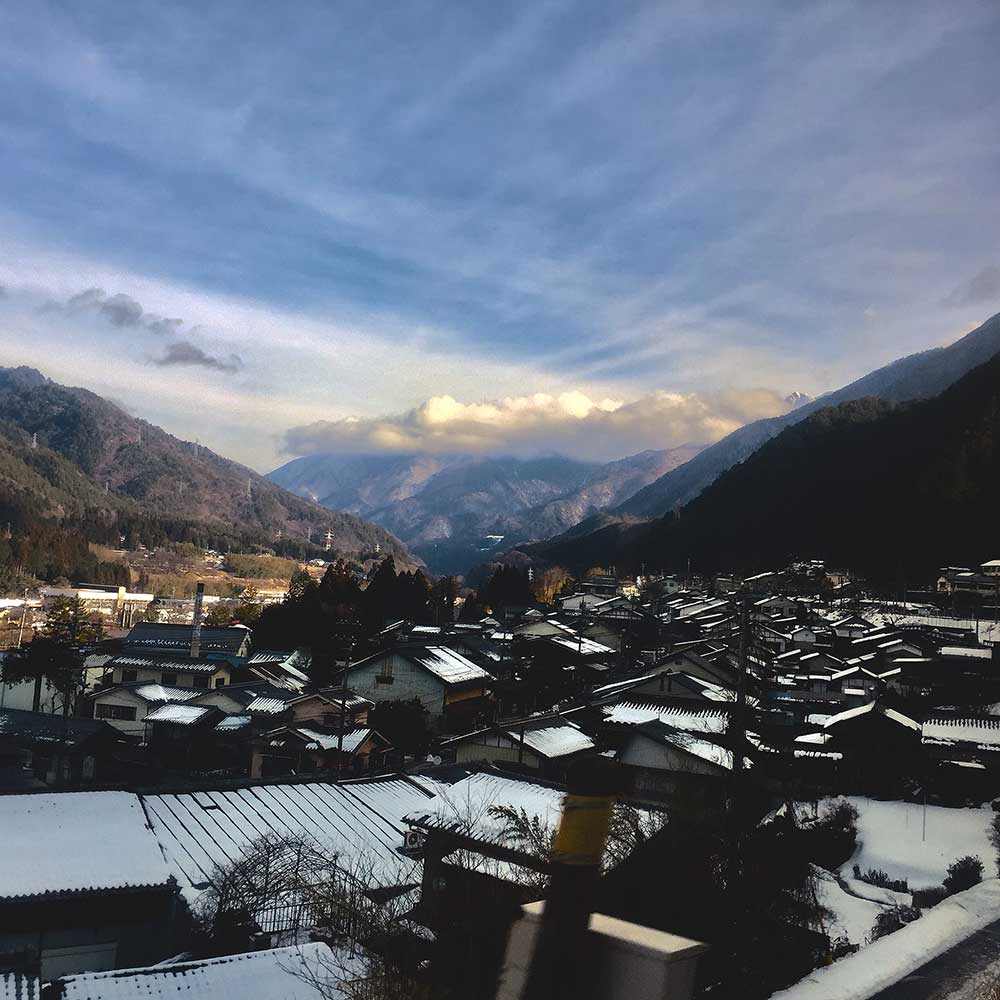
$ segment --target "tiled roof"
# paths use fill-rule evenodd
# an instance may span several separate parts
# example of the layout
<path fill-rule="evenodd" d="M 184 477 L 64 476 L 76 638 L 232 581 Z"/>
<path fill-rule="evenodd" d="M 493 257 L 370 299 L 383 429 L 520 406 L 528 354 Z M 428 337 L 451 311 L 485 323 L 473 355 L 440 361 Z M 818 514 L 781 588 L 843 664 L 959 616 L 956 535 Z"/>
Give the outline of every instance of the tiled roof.
<path fill-rule="evenodd" d="M 956 742 L 982 744 L 1000 747 L 1000 719 L 985 719 L 950 717 L 939 717 L 925 720 L 922 729 L 923 739 L 944 742 Z"/>
<path fill-rule="evenodd" d="M 650 702 L 622 700 L 618 703 L 602 706 L 606 722 L 631 725 L 643 724 L 656 718 L 676 728 L 688 731 L 722 733 L 727 729 L 729 715 L 724 709 L 711 707 L 700 708 Z"/>
<path fill-rule="evenodd" d="M 166 885 L 171 873 L 150 830 L 138 798 L 132 793 L 110 791 L 106 792 L 68 792 L 4 796 L 0 801 L 0 831 L 4 848 L 0 855 L 0 898 L 30 897 L 40 895 Z"/>
<path fill-rule="evenodd" d="M 236 731 L 248 727 L 252 721 L 250 716 L 242 715 L 231 715 L 222 719 L 215 725 L 214 730 L 221 732 L 227 732 Z"/>
<path fill-rule="evenodd" d="M 192 639 L 192 626 L 145 622 L 134 625 L 125 640 L 126 649 L 130 650 L 138 649 L 186 650 L 190 648 Z M 202 626 L 199 644 L 202 652 L 221 652 L 237 655 L 250 634 L 248 629 L 238 626 Z"/>
<path fill-rule="evenodd" d="M 371 728 L 358 728 L 347 731 L 342 735 L 328 731 L 321 731 L 315 728 L 298 726 L 291 729 L 311 742 L 317 748 L 325 751 L 336 750 L 341 744 L 344 753 L 353 753 L 371 733 Z"/>
<path fill-rule="evenodd" d="M 283 699 L 266 696 L 257 696 L 248 702 L 245 707 L 246 711 L 251 714 L 279 714 L 285 710 L 287 706 L 287 702 Z"/>
<path fill-rule="evenodd" d="M 342 963 L 322 942 L 139 969 L 109 971 L 66 976 L 56 981 L 62 1000 L 176 1000 L 180 997 L 202 998 L 225 997 L 232 1000 L 332 1000 L 343 995 L 332 981 L 327 985 L 324 980 L 332 976 L 331 969 L 340 970 Z"/>

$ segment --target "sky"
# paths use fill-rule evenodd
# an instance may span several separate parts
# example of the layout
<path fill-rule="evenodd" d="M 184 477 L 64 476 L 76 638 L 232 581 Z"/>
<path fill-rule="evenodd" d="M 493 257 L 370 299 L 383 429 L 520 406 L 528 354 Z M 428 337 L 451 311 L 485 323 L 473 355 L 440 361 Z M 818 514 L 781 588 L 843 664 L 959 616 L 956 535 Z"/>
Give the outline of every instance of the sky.
<path fill-rule="evenodd" d="M 8 0 L 0 15 L 0 364 L 30 364 L 58 381 L 92 389 L 166 429 L 265 471 L 297 455 L 326 451 L 555 452 L 604 461 L 644 449 L 713 440 L 749 419 L 780 412 L 793 389 L 818 396 L 894 358 L 956 339 L 1000 308 L 1000 4 L 987 0 L 719 4 L 686 2 L 336 2 L 281 4 Z"/>

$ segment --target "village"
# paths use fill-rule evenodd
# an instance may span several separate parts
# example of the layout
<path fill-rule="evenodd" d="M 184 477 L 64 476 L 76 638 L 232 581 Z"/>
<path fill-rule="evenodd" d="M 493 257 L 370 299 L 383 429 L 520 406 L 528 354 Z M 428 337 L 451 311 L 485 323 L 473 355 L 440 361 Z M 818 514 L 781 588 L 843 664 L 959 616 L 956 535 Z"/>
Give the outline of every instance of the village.
<path fill-rule="evenodd" d="M 171 604 L 167 621 L 145 621 L 144 595 L 113 587 L 44 588 L 21 646 L 6 652 L 0 699 L 0 786 L 6 862 L 0 865 L 0 979 L 8 997 L 131 996 L 124 983 L 189 982 L 209 996 L 236 987 L 247 997 L 522 997 L 555 975 L 564 991 L 581 986 L 562 961 L 540 970 L 541 901 L 565 899 L 594 913 L 603 996 L 724 996 L 745 976 L 756 985 L 743 996 L 797 998 L 880 995 L 921 967 L 933 977 L 936 954 L 954 955 L 1000 920 L 1000 882 L 996 881 L 1000 798 L 1000 559 L 974 568 L 945 567 L 920 596 L 872 597 L 851 574 L 810 560 L 751 577 L 621 579 L 599 570 L 562 585 L 549 603 L 525 599 L 534 572 L 501 569 L 492 586 L 421 619 L 345 611 L 327 625 L 337 643 L 266 647 L 267 616 L 249 626 L 208 608 L 203 590 Z M 568 798 L 614 802 L 588 887 L 567 892 L 559 837 Z M 320 588 L 303 574 L 271 614 L 285 614 Z M 66 659 L 37 659 L 69 622 Z M 495 606 L 473 607 L 492 590 Z"/>

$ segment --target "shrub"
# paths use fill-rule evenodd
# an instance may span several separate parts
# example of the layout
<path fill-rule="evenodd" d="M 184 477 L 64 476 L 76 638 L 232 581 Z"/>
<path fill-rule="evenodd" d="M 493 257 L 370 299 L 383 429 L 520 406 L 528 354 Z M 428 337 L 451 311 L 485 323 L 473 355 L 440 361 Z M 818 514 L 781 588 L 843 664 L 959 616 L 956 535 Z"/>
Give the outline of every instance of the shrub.
<path fill-rule="evenodd" d="M 976 856 L 965 856 L 958 859 L 949 866 L 943 885 L 947 893 L 951 895 L 972 887 L 981 881 L 984 868 L 982 861 Z"/>
<path fill-rule="evenodd" d="M 927 889 L 917 890 L 913 891 L 913 905 L 921 909 L 926 909 L 935 906 L 949 896 L 943 885 Z"/>
<path fill-rule="evenodd" d="M 832 870 L 837 868 L 853 854 L 857 844 L 857 832 L 856 825 L 858 813 L 855 807 L 845 800 L 839 799 L 827 803 L 820 818 L 808 828 L 808 851 L 810 859 L 821 866 Z"/>
<path fill-rule="evenodd" d="M 877 887 L 904 893 L 909 892 L 907 879 L 892 879 L 885 871 L 878 869 L 870 869 L 861 874 L 859 866 L 854 865 L 855 877 Z"/>
<path fill-rule="evenodd" d="M 902 905 L 889 908 L 881 912 L 877 917 L 870 933 L 869 940 L 873 942 L 900 929 L 907 924 L 921 917 L 920 911 L 914 907 Z"/>

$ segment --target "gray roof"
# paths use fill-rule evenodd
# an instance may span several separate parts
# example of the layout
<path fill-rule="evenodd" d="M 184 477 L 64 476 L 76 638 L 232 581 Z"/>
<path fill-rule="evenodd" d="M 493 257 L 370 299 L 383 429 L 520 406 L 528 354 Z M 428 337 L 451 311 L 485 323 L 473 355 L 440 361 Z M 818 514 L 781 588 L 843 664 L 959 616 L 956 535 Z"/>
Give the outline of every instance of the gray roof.
<path fill-rule="evenodd" d="M 143 622 L 133 626 L 125 640 L 125 648 L 127 652 L 159 650 L 173 652 L 190 649 L 193 629 L 191 625 Z M 232 626 L 203 626 L 201 631 L 200 646 L 202 652 L 223 653 L 239 656 L 250 635 L 248 628 Z"/>

